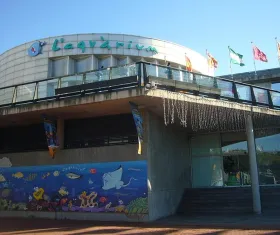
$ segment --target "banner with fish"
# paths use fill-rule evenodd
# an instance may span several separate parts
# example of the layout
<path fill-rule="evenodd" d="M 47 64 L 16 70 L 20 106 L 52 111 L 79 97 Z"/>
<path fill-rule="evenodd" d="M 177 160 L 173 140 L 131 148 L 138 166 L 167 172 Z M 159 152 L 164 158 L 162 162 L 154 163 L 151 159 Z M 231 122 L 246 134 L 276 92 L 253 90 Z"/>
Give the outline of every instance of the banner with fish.
<path fill-rule="evenodd" d="M 143 135 L 143 120 L 139 111 L 137 105 L 131 102 L 128 103 L 130 103 L 131 111 L 133 116 L 137 131 L 138 137 L 138 154 L 142 155 L 142 151 Z"/>
<path fill-rule="evenodd" d="M 132 161 L 130 162 L 92 163 L 84 164 L 75 164 L 59 165 L 19 167 L 0 168 L 0 210 L 51 211 L 91 212 L 96 213 L 100 212 L 123 213 L 129 218 L 138 219 L 144 218 L 148 213 L 147 184 L 147 161 Z"/>
<path fill-rule="evenodd" d="M 53 158 L 54 158 L 56 152 L 59 146 L 58 142 L 57 133 L 55 122 L 55 121 L 52 120 L 45 115 L 43 116 L 44 122 L 44 127 L 47 140 L 48 147 L 50 156 Z"/>

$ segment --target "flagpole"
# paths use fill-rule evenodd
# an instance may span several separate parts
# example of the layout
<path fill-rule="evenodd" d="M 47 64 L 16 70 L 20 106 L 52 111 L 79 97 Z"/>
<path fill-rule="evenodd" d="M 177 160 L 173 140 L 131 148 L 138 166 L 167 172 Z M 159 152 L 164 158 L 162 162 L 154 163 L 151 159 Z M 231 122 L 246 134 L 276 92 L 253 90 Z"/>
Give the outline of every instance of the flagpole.
<path fill-rule="evenodd" d="M 207 62 L 208 72 L 208 76 L 209 74 L 209 63 L 208 52 L 206 48 L 206 56 Z"/>
<path fill-rule="evenodd" d="M 229 54 L 229 64 L 231 76 L 232 80 L 234 80 L 233 75 L 231 63 L 230 50 L 230 46 L 228 46 Z"/>
<path fill-rule="evenodd" d="M 257 76 L 256 67 L 255 59 L 253 46 L 253 42 L 251 40 L 251 43 L 253 51 L 253 59 L 255 72 L 255 78 Z"/>
<path fill-rule="evenodd" d="M 280 58 L 278 46 L 278 41 L 276 36 L 275 39 L 276 43 L 277 55 L 279 65 L 280 67 Z"/>

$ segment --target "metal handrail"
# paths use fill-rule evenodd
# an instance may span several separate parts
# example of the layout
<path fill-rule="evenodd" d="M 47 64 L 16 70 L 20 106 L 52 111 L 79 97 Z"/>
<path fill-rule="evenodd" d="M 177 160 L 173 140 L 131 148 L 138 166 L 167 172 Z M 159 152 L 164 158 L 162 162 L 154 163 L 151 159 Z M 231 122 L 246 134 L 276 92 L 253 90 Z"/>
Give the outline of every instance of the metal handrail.
<path fill-rule="evenodd" d="M 59 97 L 60 95 L 47 96 L 42 98 L 38 98 L 38 91 L 40 83 L 57 79 L 57 83 L 56 88 L 52 88 L 54 89 L 61 88 L 61 80 L 68 77 L 78 76 L 82 76 L 81 84 L 85 83 L 87 75 L 91 73 L 98 72 L 109 71 L 108 76 L 106 80 L 112 80 L 112 70 L 118 68 L 124 68 L 132 66 L 135 66 L 135 76 L 137 76 L 139 81 L 138 86 L 143 86 L 149 81 L 147 70 L 147 66 L 153 66 L 158 69 L 158 68 L 162 68 L 166 70 L 177 71 L 186 74 L 192 75 L 192 83 L 197 85 L 201 85 L 197 80 L 202 79 L 206 79 L 213 80 L 213 84 L 209 88 L 218 88 L 218 82 L 223 81 L 231 84 L 231 91 L 230 91 L 233 95 L 233 97 L 225 96 L 221 95 L 221 97 L 238 102 L 248 102 L 254 105 L 261 105 L 268 106 L 271 108 L 280 108 L 280 101 L 278 105 L 274 104 L 272 98 L 271 93 L 279 95 L 280 100 L 280 92 L 258 86 L 219 77 L 214 77 L 207 75 L 192 72 L 182 69 L 151 63 L 145 62 L 137 62 L 120 66 L 116 66 L 99 70 L 101 69 L 86 71 L 88 72 L 79 73 L 68 75 L 55 77 L 51 77 L 46 79 L 30 82 L 23 83 L 15 85 L 8 86 L 0 88 L 0 92 L 6 89 L 11 89 L 11 102 L 2 104 L 0 99 L 0 106 L 6 106 L 30 102 L 34 101 L 35 102 L 39 100 L 52 99 Z M 34 90 L 31 98 L 23 101 L 17 101 L 18 93 L 18 87 L 24 86 L 34 84 Z M 239 97 L 237 86 L 239 85 L 246 87 L 250 93 L 250 100 Z M 267 99 L 266 103 L 257 102 L 254 89 L 261 89 L 266 96 Z M 222 90 L 227 92 L 230 90 Z M 94 81 L 90 82 L 94 84 Z M 208 83 L 211 84 L 212 82 Z"/>

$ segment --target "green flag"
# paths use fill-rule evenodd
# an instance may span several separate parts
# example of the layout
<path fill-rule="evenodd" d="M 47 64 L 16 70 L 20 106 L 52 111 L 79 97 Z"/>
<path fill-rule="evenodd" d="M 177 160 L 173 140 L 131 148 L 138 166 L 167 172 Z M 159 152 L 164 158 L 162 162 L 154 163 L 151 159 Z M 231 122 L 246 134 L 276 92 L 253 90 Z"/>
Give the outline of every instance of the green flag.
<path fill-rule="evenodd" d="M 230 57 L 230 62 L 234 64 L 237 64 L 241 66 L 245 66 L 245 63 L 244 65 L 242 58 L 243 58 L 243 54 L 242 56 L 241 54 L 237 53 L 229 47 L 228 46 Z"/>

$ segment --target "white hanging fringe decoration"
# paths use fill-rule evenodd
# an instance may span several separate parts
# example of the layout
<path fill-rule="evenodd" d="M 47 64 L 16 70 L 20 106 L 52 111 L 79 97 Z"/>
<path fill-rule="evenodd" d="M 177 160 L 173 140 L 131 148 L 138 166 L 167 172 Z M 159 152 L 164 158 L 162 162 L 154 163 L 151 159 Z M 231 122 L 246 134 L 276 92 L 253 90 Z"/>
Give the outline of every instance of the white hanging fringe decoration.
<path fill-rule="evenodd" d="M 199 96 L 195 96 L 190 94 L 175 92 L 164 90 L 155 89 L 147 92 L 147 96 L 157 97 L 161 97 L 163 103 L 164 121 L 165 125 L 171 124 L 175 124 L 175 119 L 179 119 L 180 123 L 183 127 L 188 127 L 188 123 L 189 123 L 193 131 L 236 131 L 245 130 L 245 119 L 248 114 L 252 113 L 255 128 L 270 126 L 272 123 L 280 126 L 280 110 L 274 110 L 264 107 L 258 107 L 246 104 L 242 104 L 225 100 L 221 100 Z"/>

